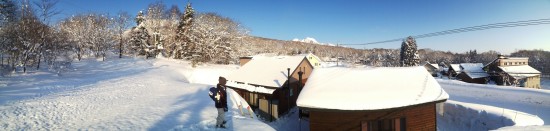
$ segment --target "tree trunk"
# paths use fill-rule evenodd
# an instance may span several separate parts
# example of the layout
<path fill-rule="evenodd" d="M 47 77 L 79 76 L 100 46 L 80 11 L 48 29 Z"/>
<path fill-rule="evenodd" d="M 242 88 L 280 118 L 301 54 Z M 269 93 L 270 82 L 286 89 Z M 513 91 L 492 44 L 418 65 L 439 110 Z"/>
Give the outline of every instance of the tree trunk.
<path fill-rule="evenodd" d="M 122 45 L 122 39 L 120 39 L 119 46 L 119 58 L 122 58 L 122 50 L 123 52 Z"/>
<path fill-rule="evenodd" d="M 39 70 L 40 65 L 41 61 L 41 55 L 42 57 L 41 53 L 39 53 L 38 58 L 37 68 L 35 69 Z"/>
<path fill-rule="evenodd" d="M 25 54 L 25 58 L 23 64 L 23 72 L 26 73 L 26 66 L 28 59 L 28 54 Z"/>
<path fill-rule="evenodd" d="M 77 51 L 78 52 L 77 55 L 78 60 L 81 61 L 81 56 L 82 58 L 81 52 L 81 48 L 78 48 Z"/>

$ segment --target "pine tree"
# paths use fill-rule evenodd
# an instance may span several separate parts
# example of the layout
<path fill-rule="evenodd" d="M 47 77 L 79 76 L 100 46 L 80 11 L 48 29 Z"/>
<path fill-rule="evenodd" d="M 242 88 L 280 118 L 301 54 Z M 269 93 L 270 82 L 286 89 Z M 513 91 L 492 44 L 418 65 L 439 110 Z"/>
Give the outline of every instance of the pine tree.
<path fill-rule="evenodd" d="M 415 39 L 411 36 L 410 35 L 407 39 L 402 42 L 400 56 L 400 62 L 401 66 L 405 67 L 410 66 L 418 66 L 419 62 L 419 57 L 417 49 L 417 47 Z"/>
<path fill-rule="evenodd" d="M 191 3 L 188 3 L 185 9 L 185 11 L 178 24 L 178 26 L 176 32 L 176 39 L 177 43 L 173 50 L 173 55 L 175 59 L 191 59 L 194 51 L 196 47 L 196 43 L 194 42 L 192 28 L 193 24 L 195 12 L 191 5 Z"/>
<path fill-rule="evenodd" d="M 149 43 L 150 36 L 148 32 L 143 23 L 144 23 L 145 20 L 143 16 L 143 12 L 141 11 L 140 11 L 137 16 L 135 20 L 136 20 L 137 26 L 132 31 L 130 41 L 132 48 L 138 56 L 139 55 L 145 55 L 147 59 L 149 55 L 149 51 L 150 41 Z"/>

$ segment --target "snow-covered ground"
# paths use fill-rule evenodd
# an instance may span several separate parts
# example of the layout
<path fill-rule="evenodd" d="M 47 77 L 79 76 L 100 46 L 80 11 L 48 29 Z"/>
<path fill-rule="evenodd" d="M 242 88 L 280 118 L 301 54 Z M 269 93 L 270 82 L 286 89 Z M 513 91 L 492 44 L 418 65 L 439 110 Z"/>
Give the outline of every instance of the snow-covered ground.
<path fill-rule="evenodd" d="M 0 81 L 0 130 L 75 130 L 79 129 L 90 130 L 213 130 L 217 113 L 213 103 L 208 96 L 208 89 L 216 84 L 218 76 L 224 76 L 238 67 L 213 65 L 202 66 L 195 69 L 190 68 L 188 63 L 179 61 L 163 59 L 145 60 L 137 58 L 127 58 L 125 59 L 114 59 L 103 62 L 98 62 L 92 59 L 74 63 L 73 70 L 60 76 L 47 71 L 38 71 L 33 73 L 17 74 L 10 77 L 3 77 Z M 230 120 L 227 124 L 229 130 L 275 130 L 270 126 L 254 118 L 242 116 L 232 100 L 230 106 L 231 110 L 225 118 Z"/>
<path fill-rule="evenodd" d="M 216 84 L 218 76 L 226 76 L 240 67 L 236 65 L 202 65 L 196 68 L 191 68 L 188 62 L 161 58 L 145 60 L 141 58 L 125 58 L 123 59 L 108 59 L 104 62 L 93 59 L 88 59 L 73 63 L 71 70 L 59 75 L 53 72 L 43 70 L 26 73 L 17 73 L 7 77 L 0 77 L 0 130 L 75 130 L 79 129 L 88 130 L 214 130 L 216 111 L 211 100 L 207 95 L 208 89 Z M 529 126 L 528 129 L 539 130 L 547 129 L 550 124 L 550 90 L 543 90 L 473 84 L 452 80 L 446 80 L 438 79 L 439 83 L 450 96 L 449 101 L 444 105 L 443 116 L 438 115 L 438 128 L 442 130 L 450 130 L 501 129 L 514 130 L 519 128 L 501 128 L 497 126 L 518 126 L 543 124 L 538 120 L 543 120 L 546 126 Z M 257 119 L 245 113 L 241 115 L 236 97 L 231 97 L 230 111 L 226 117 L 229 121 L 227 130 L 301 130 L 309 130 L 307 120 L 300 120 L 295 109 L 278 121 L 267 123 Z M 544 88 L 548 86 L 548 81 L 540 80 Z M 329 63 L 324 65 L 328 66 L 336 64 Z M 245 102 L 242 106 L 247 107 Z"/>
<path fill-rule="evenodd" d="M 449 100 L 445 105 L 444 115 L 438 115 L 438 126 L 443 130 L 463 130 L 482 129 L 480 130 L 495 129 L 506 126 L 550 125 L 550 90 L 532 89 L 514 87 L 490 85 L 476 84 L 466 83 L 461 81 L 451 80 L 445 80 L 439 79 L 438 81 L 443 88 L 450 96 Z"/>

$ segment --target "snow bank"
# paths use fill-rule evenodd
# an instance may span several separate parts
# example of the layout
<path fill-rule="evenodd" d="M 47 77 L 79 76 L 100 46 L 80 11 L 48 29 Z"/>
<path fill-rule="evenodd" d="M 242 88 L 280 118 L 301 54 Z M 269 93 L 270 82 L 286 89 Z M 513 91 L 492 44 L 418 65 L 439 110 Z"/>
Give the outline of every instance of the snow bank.
<path fill-rule="evenodd" d="M 268 123 L 277 130 L 280 131 L 309 131 L 309 120 L 305 119 L 300 119 L 299 116 L 299 109 L 296 107 L 294 107 L 286 114 L 275 121 Z"/>
<path fill-rule="evenodd" d="M 42 71 L 23 74 L 17 74 L 11 77 L 1 77 L 0 88 L 0 130 L 219 130 L 214 128 L 217 112 L 212 101 L 208 96 L 208 89 L 217 83 L 217 78 L 234 70 L 236 66 L 218 65 L 204 65 L 192 70 L 186 61 L 163 59 L 143 59 L 125 58 L 123 59 L 114 59 L 101 62 L 91 59 L 85 59 L 79 62 L 75 62 L 71 71 L 59 76 L 54 73 Z M 254 113 L 247 110 L 240 110 L 249 107 L 240 96 L 229 90 L 229 111 L 226 116 L 228 130 L 274 130 L 272 127 L 256 119 Z M 189 82 L 207 83 L 209 84 L 194 84 Z"/>
<path fill-rule="evenodd" d="M 550 123 L 550 90 L 545 90 L 528 88 L 524 88 L 508 86 L 501 86 L 485 84 L 478 84 L 466 83 L 461 81 L 453 80 L 446 80 L 438 79 L 439 83 L 442 87 L 450 96 L 449 100 L 468 103 L 472 103 L 497 107 L 507 109 L 513 110 L 530 114 L 535 115 L 545 121 L 545 125 Z"/>
<path fill-rule="evenodd" d="M 511 126 L 507 127 L 503 127 L 496 130 L 501 131 L 548 131 L 550 130 L 550 126 L 520 126 L 522 127 L 516 126 Z"/>
<path fill-rule="evenodd" d="M 438 128 L 441 130 L 490 130 L 497 129 L 501 127 L 512 126 L 523 126 L 540 125 L 544 125 L 544 121 L 538 117 L 533 115 L 522 112 L 501 108 L 492 106 L 468 103 L 449 100 L 445 103 L 443 111 L 444 111 L 443 115 L 438 114 Z"/>

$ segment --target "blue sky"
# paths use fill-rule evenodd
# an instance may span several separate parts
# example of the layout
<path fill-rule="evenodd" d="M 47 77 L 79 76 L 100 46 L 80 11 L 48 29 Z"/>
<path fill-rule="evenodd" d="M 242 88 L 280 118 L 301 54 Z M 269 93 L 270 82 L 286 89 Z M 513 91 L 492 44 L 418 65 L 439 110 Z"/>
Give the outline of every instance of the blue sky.
<path fill-rule="evenodd" d="M 312 37 L 323 43 L 357 44 L 380 41 L 447 30 L 451 29 L 495 23 L 550 18 L 550 0 L 534 0 L 530 1 L 512 0 L 461 0 L 457 1 L 445 0 L 391 1 L 374 1 L 358 0 L 354 1 L 304 0 L 238 0 L 234 1 L 224 0 L 190 0 L 195 10 L 199 12 L 214 12 L 233 19 L 239 22 L 249 29 L 251 35 L 282 40 L 289 40 L 296 38 Z M 419 39 L 417 41 L 419 48 L 430 48 L 438 50 L 457 52 L 463 52 L 476 48 L 478 52 L 492 50 L 507 54 L 519 49 L 543 49 L 550 52 L 550 25 L 531 26 L 486 30 Z M 151 3 L 156 1 L 134 0 L 61 0 L 57 7 L 64 11 L 58 18 L 66 17 L 76 13 L 97 12 L 115 14 L 120 11 L 125 11 L 134 16 L 139 10 L 143 10 Z M 372 45 L 348 46 L 355 48 L 400 48 L 400 42 L 387 43 Z M 183 10 L 187 0 L 162 0 L 168 6 L 177 5 Z"/>

